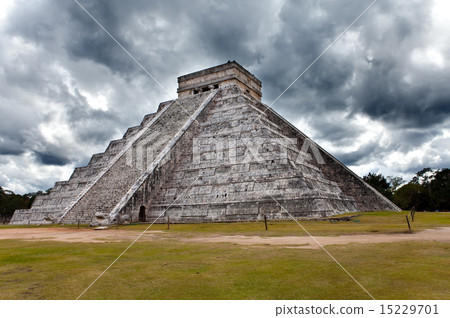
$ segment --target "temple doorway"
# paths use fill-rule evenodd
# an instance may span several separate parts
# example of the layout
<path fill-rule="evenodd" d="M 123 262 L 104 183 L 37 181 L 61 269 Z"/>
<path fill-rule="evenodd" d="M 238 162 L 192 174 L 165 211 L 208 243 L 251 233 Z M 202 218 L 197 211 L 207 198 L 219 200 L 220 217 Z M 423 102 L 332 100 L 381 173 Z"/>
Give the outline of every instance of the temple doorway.
<path fill-rule="evenodd" d="M 145 210 L 147 209 L 143 206 L 141 206 L 139 212 L 139 222 L 146 222 L 146 215 Z"/>

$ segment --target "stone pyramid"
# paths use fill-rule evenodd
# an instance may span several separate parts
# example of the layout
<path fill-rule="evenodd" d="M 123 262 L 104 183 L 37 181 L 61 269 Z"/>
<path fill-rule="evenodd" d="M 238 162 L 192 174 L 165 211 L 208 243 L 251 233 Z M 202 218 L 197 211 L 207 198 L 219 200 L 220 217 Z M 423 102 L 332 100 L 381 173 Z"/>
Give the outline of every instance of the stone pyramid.
<path fill-rule="evenodd" d="M 49 195 L 38 196 L 30 210 L 17 210 L 11 220 L 12 224 L 71 223 L 89 223 L 166 222 L 168 216 L 171 222 L 181 223 L 198 222 L 227 222 L 257 220 L 266 216 L 271 219 L 288 219 L 292 217 L 320 217 L 356 211 L 394 210 L 400 209 L 366 183 L 348 168 L 306 136 L 272 109 L 261 102 L 261 82 L 235 61 L 179 77 L 178 99 L 161 103 L 156 113 L 146 115 L 140 125 L 128 129 L 122 139 L 111 141 L 105 152 L 93 155 L 87 166 L 76 168 L 68 181 L 57 182 Z"/>

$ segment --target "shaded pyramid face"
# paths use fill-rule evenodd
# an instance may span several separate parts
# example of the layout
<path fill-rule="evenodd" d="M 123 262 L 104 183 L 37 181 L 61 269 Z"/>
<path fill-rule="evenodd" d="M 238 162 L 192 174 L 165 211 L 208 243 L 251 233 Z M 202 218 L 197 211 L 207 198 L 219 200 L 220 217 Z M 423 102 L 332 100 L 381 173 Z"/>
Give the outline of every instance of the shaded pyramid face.
<path fill-rule="evenodd" d="M 341 163 L 313 142 L 270 108 L 260 102 L 260 82 L 237 63 L 232 62 L 179 78 L 179 96 L 177 100 L 161 103 L 157 113 L 146 115 L 139 126 L 129 128 L 122 139 L 112 141 L 104 153 L 94 155 L 86 167 L 76 168 L 69 180 L 56 183 L 49 196 L 38 196 L 30 210 L 17 210 L 11 223 L 102 223 L 139 221 L 164 222 L 170 217 L 171 222 L 223 222 L 256 220 L 265 217 L 283 219 L 294 217 L 319 217 L 352 211 L 393 210 L 399 209 L 368 185 Z"/>

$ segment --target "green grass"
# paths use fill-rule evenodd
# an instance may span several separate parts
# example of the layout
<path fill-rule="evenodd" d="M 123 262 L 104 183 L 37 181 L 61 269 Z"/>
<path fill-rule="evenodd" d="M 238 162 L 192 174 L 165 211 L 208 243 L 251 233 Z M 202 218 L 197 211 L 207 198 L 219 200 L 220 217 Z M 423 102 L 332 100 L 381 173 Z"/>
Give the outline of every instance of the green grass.
<path fill-rule="evenodd" d="M 368 299 L 367 295 L 321 250 L 291 249 L 280 247 L 245 247 L 229 244 L 195 244 L 164 241 L 159 243 L 147 242 L 138 242 L 84 295 L 83 299 Z M 0 250 L 0 268 L 1 299 L 74 299 L 121 253 L 127 244 L 75 244 L 71 243 L 7 241 Z M 354 277 L 378 299 L 448 299 L 450 280 L 448 272 L 450 243 L 423 243 L 361 244 L 329 246 L 328 249 Z"/>
<path fill-rule="evenodd" d="M 332 223 L 322 220 L 299 220 L 299 223 L 309 232 L 314 235 L 326 236 L 356 234 L 379 233 L 393 234 L 394 233 L 406 233 L 408 229 L 405 217 L 409 212 L 396 212 L 383 211 L 379 212 L 349 213 L 336 216 L 336 217 L 345 216 L 360 215 L 347 222 L 338 222 Z M 269 219 L 268 224 L 269 231 L 265 230 L 264 222 L 232 223 L 186 224 L 171 224 L 169 232 L 177 235 L 194 236 L 199 234 L 204 235 L 228 235 L 291 236 L 308 235 L 293 221 L 270 221 Z M 411 222 L 413 231 L 418 231 L 429 228 L 446 226 L 450 226 L 450 213 L 424 212 L 417 212 L 415 216 L 415 222 Z M 143 231 L 148 227 L 148 223 L 147 224 L 133 225 L 119 226 L 120 229 L 128 230 Z M 167 224 L 155 224 L 150 227 L 149 231 L 162 230 L 167 230 Z"/>
<path fill-rule="evenodd" d="M 306 229 L 314 235 L 336 235 L 353 234 L 376 233 L 403 233 L 408 230 L 405 217 L 410 212 L 406 211 L 401 212 L 377 211 L 378 212 L 349 213 L 338 215 L 335 217 L 360 215 L 348 222 L 341 222 L 331 223 L 325 220 L 305 220 L 299 219 L 299 223 Z M 184 224 L 171 224 L 169 233 L 182 234 L 188 236 L 216 234 L 229 235 L 290 236 L 307 235 L 294 221 L 280 221 L 268 220 L 269 231 L 265 231 L 264 222 L 224 223 Z M 450 226 L 450 212 L 416 212 L 415 218 L 415 222 L 411 223 L 413 231 L 417 231 L 429 228 L 444 226 Z M 123 230 L 140 231 L 145 230 L 150 224 L 134 224 L 132 225 L 121 225 L 116 228 Z M 77 225 L 67 225 L 54 224 L 38 226 L 30 224 L 29 228 L 77 228 Z M 155 224 L 150 227 L 149 231 L 158 231 L 167 229 L 167 224 Z M 0 230 L 4 228 L 26 228 L 29 226 L 17 225 L 0 225 Z M 81 224 L 79 228 L 89 228 L 88 224 Z"/>
<path fill-rule="evenodd" d="M 367 299 L 368 297 L 334 261 L 321 250 L 288 248 L 279 246 L 245 246 L 226 243 L 201 243 L 183 242 L 178 240 L 186 236 L 222 234 L 237 235 L 272 235 L 302 235 L 301 229 L 294 222 L 272 222 L 268 231 L 261 230 L 263 223 L 180 225 L 172 225 L 170 231 L 164 231 L 171 239 L 152 242 L 138 242 L 132 247 L 83 295 L 83 299 Z M 0 299 L 75 299 L 128 246 L 129 242 L 88 243 L 38 242 L 15 240 L 0 240 Z M 450 263 L 450 242 L 404 242 L 398 243 L 331 245 L 326 248 L 376 299 L 450 299 L 450 275 L 448 271 Z M 374 232 L 392 233 L 405 232 L 404 213 L 377 212 L 359 217 L 360 222 L 331 223 L 306 221 L 305 226 L 315 235 L 331 235 Z M 449 226 L 450 213 L 418 213 L 412 228 L 420 229 L 441 226 Z M 143 225 L 120 227 L 136 231 L 142 229 Z M 155 225 L 154 229 L 164 230 L 165 225 Z"/>

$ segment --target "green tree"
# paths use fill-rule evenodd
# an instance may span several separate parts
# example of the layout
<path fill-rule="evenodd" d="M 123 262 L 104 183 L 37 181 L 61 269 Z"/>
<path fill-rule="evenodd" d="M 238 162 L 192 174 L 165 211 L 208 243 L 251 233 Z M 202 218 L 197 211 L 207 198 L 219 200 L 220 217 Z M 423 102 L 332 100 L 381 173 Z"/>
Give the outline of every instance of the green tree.
<path fill-rule="evenodd" d="M 408 184 L 402 186 L 393 192 L 394 193 L 393 200 L 397 205 L 403 209 L 410 209 L 413 207 L 420 211 L 432 211 L 437 210 L 446 211 L 450 211 L 450 169 L 447 168 L 438 170 L 433 170 L 427 167 L 417 172 Z"/>
<path fill-rule="evenodd" d="M 418 172 L 416 174 L 412 179 L 410 182 L 415 184 L 428 185 L 434 177 L 435 173 L 431 168 L 427 167 L 428 168 L 424 168 Z"/>
<path fill-rule="evenodd" d="M 402 184 L 406 183 L 406 180 L 405 180 L 401 177 L 388 176 L 387 179 L 390 184 L 391 190 L 393 192 L 399 188 Z"/>
<path fill-rule="evenodd" d="M 0 214 L 7 215 L 11 214 L 17 209 L 26 209 L 30 208 L 34 200 L 35 196 L 34 194 L 20 195 L 16 194 L 12 191 L 6 190 L 0 187 Z"/>
<path fill-rule="evenodd" d="M 435 209 L 446 211 L 450 211 L 450 169 L 446 168 L 437 171 L 434 176 L 433 180 L 429 181 L 429 188 L 431 192 L 433 197 L 433 201 L 435 205 Z"/>
<path fill-rule="evenodd" d="M 393 202 L 401 208 L 405 210 L 410 210 L 414 206 L 416 210 L 421 211 L 429 210 L 430 204 L 431 199 L 429 195 L 429 192 L 423 185 L 410 182 L 409 184 L 404 185 L 394 192 L 393 198 Z"/>
<path fill-rule="evenodd" d="M 383 195 L 390 200 L 392 200 L 393 196 L 392 189 L 390 182 L 381 174 L 370 173 L 362 178 L 365 181 L 373 187 L 379 192 Z"/>

